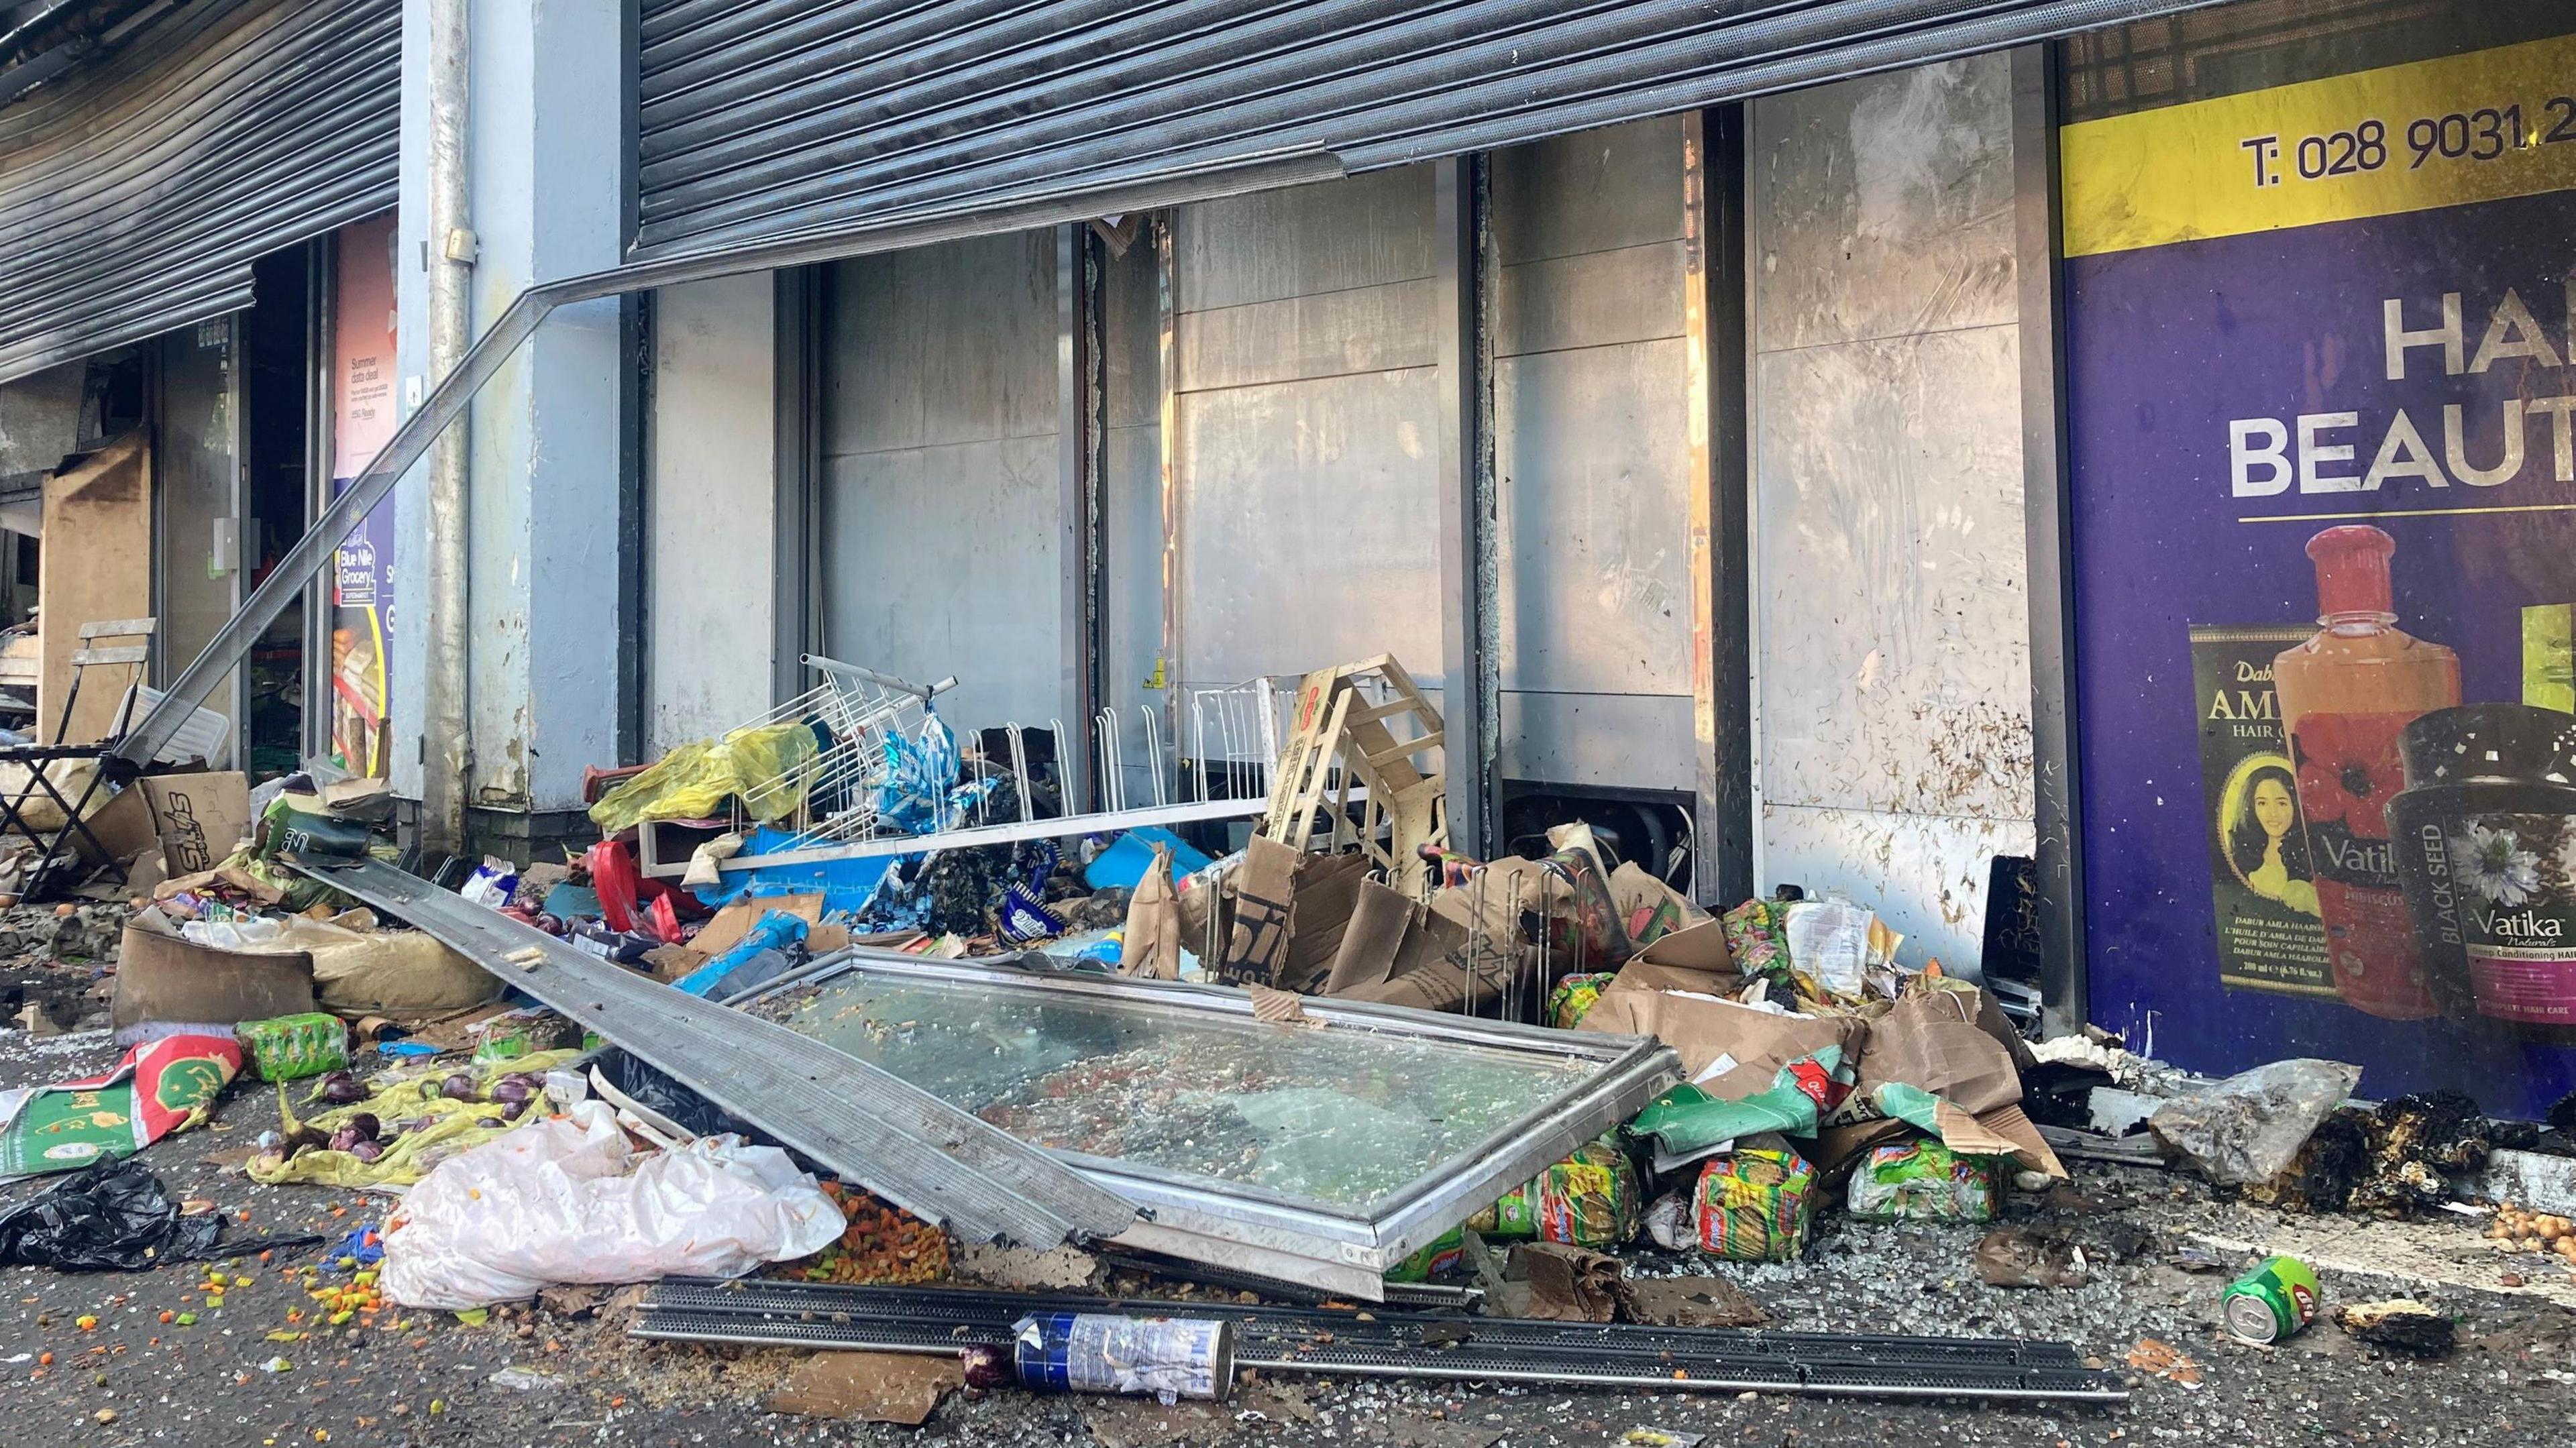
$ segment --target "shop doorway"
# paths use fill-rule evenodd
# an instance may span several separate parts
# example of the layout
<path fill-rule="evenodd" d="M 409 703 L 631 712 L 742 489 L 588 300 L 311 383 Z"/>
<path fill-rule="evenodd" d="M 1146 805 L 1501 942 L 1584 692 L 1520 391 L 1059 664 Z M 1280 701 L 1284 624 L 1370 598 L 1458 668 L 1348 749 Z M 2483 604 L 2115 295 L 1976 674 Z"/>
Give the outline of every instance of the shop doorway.
<path fill-rule="evenodd" d="M 257 305 L 241 315 L 244 440 L 242 554 L 244 592 L 262 583 L 277 560 L 300 540 L 310 517 L 312 359 L 311 252 L 300 246 L 264 259 L 255 269 Z M 305 610 L 293 607 L 281 611 L 247 657 L 240 743 L 241 761 L 256 779 L 294 771 L 303 757 L 306 655 Z"/>
<path fill-rule="evenodd" d="M 312 318 L 310 252 L 298 246 L 263 259 L 254 267 L 254 306 L 165 335 L 156 342 L 154 608 L 159 620 L 157 677 L 171 679 L 206 646 L 281 555 L 299 540 L 309 517 Z M 290 772 L 301 762 L 306 642 L 301 608 L 282 613 L 199 705 L 225 720 L 218 766 L 245 768 L 257 779 Z"/>

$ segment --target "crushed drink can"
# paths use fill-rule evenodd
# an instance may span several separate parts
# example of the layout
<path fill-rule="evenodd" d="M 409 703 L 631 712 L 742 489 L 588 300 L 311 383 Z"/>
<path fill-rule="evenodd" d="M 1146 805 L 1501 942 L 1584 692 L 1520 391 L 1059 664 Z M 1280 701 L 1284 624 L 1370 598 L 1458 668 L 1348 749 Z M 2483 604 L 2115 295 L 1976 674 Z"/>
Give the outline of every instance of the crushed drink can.
<path fill-rule="evenodd" d="M 1153 1395 L 1167 1404 L 1180 1398 L 1221 1399 L 1229 1394 L 1234 1373 L 1233 1324 L 1218 1320 L 1056 1312 L 1020 1318 L 1014 1328 L 1014 1362 L 1019 1383 L 1030 1389 Z"/>
<path fill-rule="evenodd" d="M 2222 1317 L 2230 1331 L 2244 1340 L 2267 1344 L 2289 1338 L 2315 1319 L 2321 1300 L 2321 1287 L 2314 1270 L 2298 1258 L 2273 1255 L 2221 1293 Z"/>

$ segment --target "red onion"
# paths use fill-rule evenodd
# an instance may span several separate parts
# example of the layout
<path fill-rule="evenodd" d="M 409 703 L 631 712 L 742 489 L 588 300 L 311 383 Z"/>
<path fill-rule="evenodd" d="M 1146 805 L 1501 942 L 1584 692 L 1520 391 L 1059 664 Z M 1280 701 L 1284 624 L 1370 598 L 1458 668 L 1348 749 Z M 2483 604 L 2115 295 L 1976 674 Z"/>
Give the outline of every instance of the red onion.
<path fill-rule="evenodd" d="M 965 1383 L 969 1388 L 990 1389 L 1005 1386 L 1016 1380 L 1011 1358 L 1002 1348 L 986 1344 L 974 1344 L 961 1349 L 960 1359 Z"/>

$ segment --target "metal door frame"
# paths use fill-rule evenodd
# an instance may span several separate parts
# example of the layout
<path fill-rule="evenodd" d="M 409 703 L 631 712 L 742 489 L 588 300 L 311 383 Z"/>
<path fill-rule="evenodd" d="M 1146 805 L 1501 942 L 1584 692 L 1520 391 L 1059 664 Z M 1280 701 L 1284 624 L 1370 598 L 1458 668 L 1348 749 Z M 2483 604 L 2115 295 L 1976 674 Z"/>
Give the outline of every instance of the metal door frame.
<path fill-rule="evenodd" d="M 1061 803 L 1065 814 L 1081 813 L 1100 808 L 1099 786 L 1093 779 L 1094 722 L 1108 691 L 1105 668 L 1108 607 L 1106 472 L 1106 358 L 1103 326 L 1101 243 L 1087 222 L 1066 222 L 1056 226 L 1059 525 L 1061 712 L 1066 733 L 1054 740 Z"/>
<path fill-rule="evenodd" d="M 304 527 L 314 527 L 329 503 L 336 443 L 338 229 L 307 242 L 307 406 Z M 302 756 L 307 759 L 327 758 L 331 749 L 334 663 L 331 648 L 336 590 L 336 547 L 334 563 L 315 574 L 304 593 L 304 638 Z"/>
<path fill-rule="evenodd" d="M 801 658 L 810 653 L 828 653 L 821 623 L 820 563 L 822 508 L 823 349 L 829 265 L 817 263 L 775 270 L 773 312 L 774 542 L 772 704 L 782 704 L 807 688 Z"/>
<path fill-rule="evenodd" d="M 236 617 L 245 601 L 241 561 L 241 535 L 247 496 L 247 463 L 243 456 L 243 383 L 241 311 L 193 322 L 155 337 L 150 344 L 152 467 L 151 499 L 152 529 L 151 591 L 153 615 L 161 621 L 152 638 L 151 679 L 165 692 L 172 686 L 167 645 L 174 540 L 170 488 L 164 484 L 172 455 L 166 409 L 169 402 L 167 351 L 180 338 L 193 339 L 211 326 L 224 328 L 224 454 L 230 467 L 224 499 L 233 523 L 234 557 L 226 576 L 225 599 Z M 248 647 L 243 648 L 220 685 L 227 692 L 228 748 L 234 768 L 246 766 L 244 725 L 248 706 Z M 211 528 L 213 516 L 197 519 L 200 529 Z"/>
<path fill-rule="evenodd" d="M 1752 220 L 1746 202 L 1747 110 L 1740 101 L 1684 115 L 1685 329 L 1690 397 L 1691 487 L 1689 522 L 1692 625 L 1693 735 L 1696 772 L 1693 818 L 1693 895 L 1702 903 L 1728 907 L 1756 894 L 1754 863 L 1750 539 L 1750 275 L 1747 268 Z"/>
<path fill-rule="evenodd" d="M 2011 52 L 2022 413 L 2034 771 L 2037 905 L 2041 932 L 2043 1019 L 2050 1033 L 2078 1032 L 2089 1018 L 2078 703 L 2074 695 L 2076 632 L 2073 568 L 2073 504 L 2067 459 L 2059 128 L 2060 91 L 2056 43 L 2043 41 Z"/>

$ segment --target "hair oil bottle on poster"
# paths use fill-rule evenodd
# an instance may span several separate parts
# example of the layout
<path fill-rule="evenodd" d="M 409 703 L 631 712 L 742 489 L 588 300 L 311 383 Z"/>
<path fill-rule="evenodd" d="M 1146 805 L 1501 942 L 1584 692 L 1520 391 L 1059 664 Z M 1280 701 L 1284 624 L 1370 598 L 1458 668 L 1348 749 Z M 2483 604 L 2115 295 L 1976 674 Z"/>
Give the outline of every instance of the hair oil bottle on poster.
<path fill-rule="evenodd" d="M 2374 526 L 2337 526 L 2315 534 L 2305 549 L 2316 566 L 2320 631 L 2275 658 L 2274 681 L 2284 729 L 2289 739 L 2336 992 L 2345 1003 L 2373 1015 L 2402 1021 L 2440 1014 L 2428 986 L 2424 951 L 2398 872 L 2386 809 L 2405 783 L 2398 739 L 2408 724 L 2461 703 L 2460 666 L 2452 649 L 2413 637 L 2396 626 L 2390 568 L 2395 540 Z"/>
<path fill-rule="evenodd" d="M 2576 1045 L 2576 715 L 2509 701 L 2431 712 L 2407 726 L 2400 739 L 2408 785 L 2389 810 L 2402 878 L 2426 953 L 2428 979 L 2435 999 L 2455 1019 L 2478 1015 L 2507 1025 L 2529 1040 Z"/>

